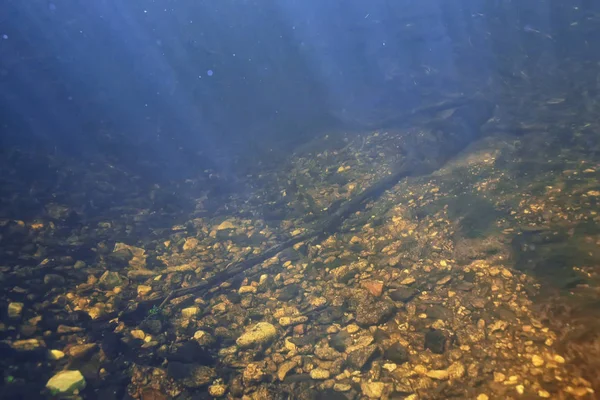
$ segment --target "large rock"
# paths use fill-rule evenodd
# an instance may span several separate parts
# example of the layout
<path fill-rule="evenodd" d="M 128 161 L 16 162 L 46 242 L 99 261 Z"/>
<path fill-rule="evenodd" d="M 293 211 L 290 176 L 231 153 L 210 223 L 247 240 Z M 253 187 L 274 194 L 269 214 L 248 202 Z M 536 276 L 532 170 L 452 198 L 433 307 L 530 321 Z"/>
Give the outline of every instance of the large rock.
<path fill-rule="evenodd" d="M 356 313 L 356 322 L 363 327 L 367 327 L 381 324 L 385 322 L 394 315 L 396 310 L 394 304 L 388 301 L 372 301 L 364 300 L 358 305 Z"/>
<path fill-rule="evenodd" d="M 84 378 L 80 371 L 76 370 L 70 371 L 62 371 L 58 373 L 48 380 L 46 386 L 51 392 L 61 394 L 72 394 L 76 391 L 80 391 L 84 389 L 86 385 L 85 379 Z"/>
<path fill-rule="evenodd" d="M 277 335 L 277 331 L 275 327 L 271 324 L 266 322 L 260 322 L 255 325 L 242 334 L 236 341 L 237 345 L 242 348 L 247 348 L 264 344 L 268 343 L 274 339 Z"/>

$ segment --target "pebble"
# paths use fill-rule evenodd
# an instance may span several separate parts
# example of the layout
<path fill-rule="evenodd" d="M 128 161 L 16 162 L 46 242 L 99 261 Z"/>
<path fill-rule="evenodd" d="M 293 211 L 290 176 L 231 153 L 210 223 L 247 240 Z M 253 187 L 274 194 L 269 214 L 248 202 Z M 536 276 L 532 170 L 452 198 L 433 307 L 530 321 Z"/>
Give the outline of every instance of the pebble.
<path fill-rule="evenodd" d="M 362 282 L 362 287 L 364 287 L 369 293 L 375 297 L 379 297 L 383 294 L 384 283 L 380 281 L 366 281 Z"/>
<path fill-rule="evenodd" d="M 219 225 L 217 226 L 216 230 L 218 231 L 225 230 L 234 229 L 236 228 L 234 224 L 233 226 L 233 223 L 229 221 L 224 221 Z"/>
<path fill-rule="evenodd" d="M 280 381 L 283 381 L 289 372 L 294 369 L 297 365 L 298 364 L 294 361 L 284 361 L 278 368 L 277 372 L 277 376 Z"/>
<path fill-rule="evenodd" d="M 273 339 L 277 336 L 277 332 L 276 328 L 272 324 L 265 322 L 260 322 L 255 325 L 244 332 L 236 341 L 237 345 L 242 348 L 246 348 L 270 342 Z"/>
<path fill-rule="evenodd" d="M 46 386 L 50 391 L 55 392 L 59 394 L 73 394 L 84 389 L 86 385 L 85 379 L 84 378 L 80 371 L 76 370 L 72 371 L 62 371 L 58 373 L 48 380 Z"/>
<path fill-rule="evenodd" d="M 409 285 L 416 282 L 416 279 L 412 277 L 408 277 L 406 278 L 399 283 L 402 285 Z"/>
<path fill-rule="evenodd" d="M 195 316 L 199 313 L 199 308 L 197 307 L 189 307 L 181 310 L 182 317 L 187 318 L 191 318 Z"/>
<path fill-rule="evenodd" d="M 517 385 L 515 388 L 517 392 L 521 395 L 524 393 L 524 386 L 522 385 Z"/>
<path fill-rule="evenodd" d="M 533 355 L 532 360 L 532 364 L 536 367 L 540 367 L 545 364 L 543 358 L 538 355 Z"/>
<path fill-rule="evenodd" d="M 65 357 L 65 353 L 59 350 L 53 349 L 48 351 L 48 358 L 51 360 L 59 360 Z"/>
<path fill-rule="evenodd" d="M 339 392 L 346 392 L 351 390 L 352 388 L 353 387 L 349 384 L 341 383 L 335 383 L 333 387 L 334 391 Z"/>
<path fill-rule="evenodd" d="M 494 382 L 500 383 L 504 381 L 505 381 L 506 377 L 505 374 L 504 374 L 500 372 L 494 372 Z"/>
<path fill-rule="evenodd" d="M 550 398 L 550 393 L 547 391 L 542 389 L 538 391 L 538 396 L 542 398 Z"/>
<path fill-rule="evenodd" d="M 485 394 L 480 394 L 477 396 L 477 400 L 489 400 L 489 396 Z"/>
<path fill-rule="evenodd" d="M 241 286 L 238 291 L 238 294 L 257 293 L 257 288 L 253 286 Z"/>
<path fill-rule="evenodd" d="M 353 334 L 358 332 L 360 329 L 360 327 L 358 325 L 354 324 L 350 324 L 346 327 L 346 331 L 350 334 Z"/>
<path fill-rule="evenodd" d="M 312 370 L 311 369 L 310 374 L 311 378 L 315 380 L 324 380 L 329 378 L 330 377 L 330 373 L 328 370 L 320 368 L 316 368 Z"/>
<path fill-rule="evenodd" d="M 555 355 L 553 358 L 555 362 L 559 363 L 560 364 L 564 364 L 565 362 L 565 361 L 564 357 L 563 357 L 559 355 Z"/>
<path fill-rule="evenodd" d="M 131 336 L 136 339 L 144 340 L 145 336 L 145 334 L 143 330 L 136 329 L 131 331 Z"/>
<path fill-rule="evenodd" d="M 362 393 L 369 398 L 374 399 L 378 399 L 382 397 L 385 386 L 384 382 L 362 382 L 361 387 Z"/>
<path fill-rule="evenodd" d="M 8 308 L 8 316 L 15 319 L 21 317 L 24 305 L 23 303 L 15 302 L 11 303 L 9 303 Z"/>
<path fill-rule="evenodd" d="M 138 285 L 137 290 L 138 297 L 139 296 L 144 296 L 146 295 L 152 291 L 152 287 L 151 286 L 143 285 Z"/>
<path fill-rule="evenodd" d="M 195 249 L 199 244 L 199 243 L 198 239 L 191 237 L 187 238 L 186 239 L 182 248 L 185 251 L 187 251 Z"/>
<path fill-rule="evenodd" d="M 45 343 L 40 341 L 37 339 L 25 339 L 21 340 L 17 340 L 11 343 L 11 347 L 15 350 L 20 351 L 32 351 L 37 349 L 45 345 Z"/>
<path fill-rule="evenodd" d="M 72 358 L 76 359 L 83 358 L 90 354 L 90 353 L 96 349 L 97 345 L 96 343 L 88 343 L 90 344 L 85 344 L 75 345 L 69 348 L 68 349 L 67 354 L 69 354 Z"/>
<path fill-rule="evenodd" d="M 430 378 L 438 380 L 445 380 L 449 379 L 449 372 L 446 370 L 429 370 L 426 375 Z"/>
<path fill-rule="evenodd" d="M 309 317 L 305 316 L 298 316 L 296 317 L 283 317 L 278 320 L 279 324 L 284 327 L 301 324 L 307 322 Z"/>
<path fill-rule="evenodd" d="M 209 386 L 208 391 L 210 395 L 211 396 L 217 398 L 224 396 L 227 390 L 227 386 L 223 384 L 214 384 Z"/>

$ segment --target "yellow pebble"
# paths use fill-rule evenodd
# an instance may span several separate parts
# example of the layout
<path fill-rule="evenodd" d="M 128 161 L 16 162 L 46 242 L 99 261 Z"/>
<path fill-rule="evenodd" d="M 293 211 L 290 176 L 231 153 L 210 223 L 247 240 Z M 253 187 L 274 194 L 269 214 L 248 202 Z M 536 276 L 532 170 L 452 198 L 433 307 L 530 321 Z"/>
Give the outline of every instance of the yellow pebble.
<path fill-rule="evenodd" d="M 524 392 L 524 386 L 522 385 L 518 385 L 516 386 L 516 390 L 521 396 Z"/>
<path fill-rule="evenodd" d="M 538 355 L 534 355 L 532 358 L 532 362 L 535 367 L 541 367 L 543 364 L 544 366 L 544 360 Z"/>
<path fill-rule="evenodd" d="M 539 390 L 538 392 L 538 396 L 544 398 L 550 398 L 550 393 L 545 390 Z"/>
<path fill-rule="evenodd" d="M 477 396 L 477 400 L 489 400 L 489 399 L 488 395 L 484 394 L 480 394 Z"/>
<path fill-rule="evenodd" d="M 560 363 L 558 364 L 563 364 L 565 363 L 565 359 L 561 356 L 559 355 L 555 355 L 553 358 L 555 362 Z"/>

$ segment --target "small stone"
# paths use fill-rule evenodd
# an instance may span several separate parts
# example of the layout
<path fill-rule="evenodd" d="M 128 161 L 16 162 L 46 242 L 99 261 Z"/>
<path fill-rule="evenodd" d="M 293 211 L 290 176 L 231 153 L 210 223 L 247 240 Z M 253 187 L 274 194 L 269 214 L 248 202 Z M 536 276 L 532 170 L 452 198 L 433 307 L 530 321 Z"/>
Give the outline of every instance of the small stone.
<path fill-rule="evenodd" d="M 198 239 L 191 237 L 187 238 L 186 238 L 182 248 L 184 252 L 185 251 L 188 251 L 196 249 L 198 247 L 199 243 Z"/>
<path fill-rule="evenodd" d="M 48 358 L 51 360 L 59 360 L 65 357 L 65 353 L 59 350 L 53 349 L 48 351 Z"/>
<path fill-rule="evenodd" d="M 565 362 L 565 361 L 564 357 L 563 357 L 559 355 L 554 355 L 553 360 L 556 362 L 560 364 L 564 364 Z"/>
<path fill-rule="evenodd" d="M 198 307 L 189 307 L 181 310 L 182 317 L 184 318 L 188 318 L 188 319 L 196 316 L 199 312 L 200 311 Z"/>
<path fill-rule="evenodd" d="M 96 349 L 97 345 L 96 343 L 88 343 L 90 344 L 85 344 L 75 345 L 68 348 L 67 353 L 70 356 L 74 359 L 78 359 L 83 358 L 87 356 Z"/>
<path fill-rule="evenodd" d="M 219 398 L 224 396 L 226 394 L 227 390 L 227 386 L 223 384 L 212 384 L 214 385 L 210 385 L 208 389 L 209 395 L 215 398 Z"/>
<path fill-rule="evenodd" d="M 354 324 L 350 324 L 346 327 L 346 331 L 350 334 L 353 334 L 358 332 L 360 329 L 360 327 L 358 325 Z"/>
<path fill-rule="evenodd" d="M 397 288 L 389 294 L 390 298 L 395 301 L 407 302 L 414 298 L 418 292 L 418 289 L 403 286 Z"/>
<path fill-rule="evenodd" d="M 56 332 L 60 334 L 69 334 L 73 333 L 82 332 L 83 330 L 83 328 L 79 327 L 72 327 L 64 325 L 59 325 L 57 328 Z"/>
<path fill-rule="evenodd" d="M 279 324 L 284 327 L 301 324 L 307 322 L 309 317 L 305 316 L 298 316 L 296 317 L 283 317 L 278 320 Z"/>
<path fill-rule="evenodd" d="M 365 281 L 363 282 L 362 283 L 362 287 L 366 289 L 369 293 L 375 297 L 379 297 L 382 295 L 384 286 L 383 282 L 379 281 Z"/>
<path fill-rule="evenodd" d="M 46 386 L 50 391 L 59 394 L 73 394 L 84 389 L 86 385 L 86 383 L 84 378 L 80 371 L 76 370 L 74 371 L 62 371 L 53 376 L 47 383 Z"/>
<path fill-rule="evenodd" d="M 544 365 L 544 361 L 543 358 L 538 355 L 533 355 L 532 360 L 532 364 L 536 367 L 540 367 Z"/>
<path fill-rule="evenodd" d="M 167 368 L 167 374 L 188 388 L 199 388 L 207 385 L 212 381 L 216 374 L 214 369 L 206 366 L 186 363 L 175 361 L 169 361 Z"/>
<path fill-rule="evenodd" d="M 146 336 L 143 330 L 135 329 L 137 330 L 132 330 L 130 333 L 133 338 L 141 340 L 144 340 L 145 336 Z"/>
<path fill-rule="evenodd" d="M 341 352 L 345 352 L 348 347 L 352 343 L 352 339 L 348 331 L 340 331 L 332 336 L 329 341 L 329 345 L 333 348 Z"/>
<path fill-rule="evenodd" d="M 505 381 L 506 379 L 506 375 L 500 372 L 494 372 L 494 382 L 501 383 Z"/>
<path fill-rule="evenodd" d="M 257 287 L 251 286 L 241 286 L 238 291 L 238 294 L 256 293 L 257 291 Z"/>
<path fill-rule="evenodd" d="M 378 351 L 378 346 L 374 345 L 370 345 L 353 351 L 348 354 L 347 362 L 351 366 L 358 370 L 360 370 L 367 364 L 369 360 L 373 358 Z"/>
<path fill-rule="evenodd" d="M 234 229 L 236 228 L 234 224 L 233 226 L 233 223 L 229 221 L 224 221 L 219 225 L 217 226 L 216 230 L 218 231 Z"/>
<path fill-rule="evenodd" d="M 386 385 L 382 382 L 362 382 L 361 387 L 362 393 L 369 398 L 374 399 L 378 399 L 382 397 Z"/>
<path fill-rule="evenodd" d="M 335 383 L 333 387 L 333 390 L 337 392 L 346 392 L 351 390 L 352 388 L 353 387 L 349 384 L 341 383 Z"/>
<path fill-rule="evenodd" d="M 426 367 L 422 365 L 416 365 L 413 369 L 415 373 L 416 373 L 419 375 L 426 375 L 428 371 Z"/>
<path fill-rule="evenodd" d="M 524 392 L 524 386 L 522 385 L 517 385 L 515 388 L 518 394 L 522 395 Z"/>
<path fill-rule="evenodd" d="M 21 317 L 24 305 L 25 304 L 17 302 L 13 302 L 8 304 L 8 314 L 9 318 L 15 318 L 13 319 L 19 318 Z"/>
<path fill-rule="evenodd" d="M 46 274 L 44 277 L 44 284 L 49 286 L 56 287 L 61 286 L 65 284 L 65 279 L 63 276 L 56 274 Z"/>
<path fill-rule="evenodd" d="M 101 276 L 98 282 L 101 287 L 106 290 L 111 290 L 124 284 L 124 280 L 117 272 L 109 271 L 105 271 Z M 138 288 L 138 295 L 139 293 L 139 286 Z"/>
<path fill-rule="evenodd" d="M 249 363 L 246 367 L 243 372 L 243 380 L 246 385 L 250 385 L 254 383 L 257 383 L 263 380 L 266 376 L 266 374 L 259 364 L 255 363 Z"/>
<path fill-rule="evenodd" d="M 550 393 L 548 391 L 541 389 L 542 390 L 538 390 L 538 396 L 542 398 L 550 398 Z"/>
<path fill-rule="evenodd" d="M 317 297 L 311 299 L 310 302 L 311 305 L 316 308 L 319 307 L 323 306 L 327 304 L 327 299 L 324 297 Z"/>
<path fill-rule="evenodd" d="M 500 269 L 497 267 L 491 267 L 489 270 L 489 272 L 490 276 L 494 277 L 500 274 Z"/>
<path fill-rule="evenodd" d="M 324 380 L 329 378 L 330 377 L 330 373 L 328 370 L 320 368 L 316 368 L 312 370 L 311 369 L 310 374 L 311 378 L 315 380 Z"/>
<path fill-rule="evenodd" d="M 410 285 L 416 282 L 416 279 L 412 277 L 408 277 L 406 278 L 399 283 L 402 285 Z"/>
<path fill-rule="evenodd" d="M 151 292 L 152 291 L 152 287 L 151 286 L 143 285 L 138 285 L 137 290 L 138 297 L 139 296 L 145 296 Z"/>
<path fill-rule="evenodd" d="M 384 353 L 384 357 L 388 360 L 392 361 L 397 364 L 402 364 L 409 361 L 409 354 L 407 349 L 399 343 L 395 341 L 390 347 L 386 349 Z"/>
<path fill-rule="evenodd" d="M 503 268 L 501 272 L 501 275 L 506 278 L 509 278 L 513 276 L 513 275 L 508 269 L 504 268 Z"/>
<path fill-rule="evenodd" d="M 330 347 L 326 346 L 318 346 L 315 350 L 315 356 L 322 360 L 331 361 L 341 358 L 341 353 Z"/>
<path fill-rule="evenodd" d="M 489 396 L 485 394 L 480 394 L 477 396 L 477 400 L 489 400 Z"/>
<path fill-rule="evenodd" d="M 296 336 L 300 336 L 304 335 L 306 329 L 305 328 L 305 324 L 298 324 L 300 325 L 295 325 L 293 328 L 293 334 Z"/>
<path fill-rule="evenodd" d="M 460 362 L 455 362 L 449 366 L 447 370 L 450 379 L 460 379 L 465 376 L 466 370 L 466 369 L 464 365 Z"/>
<path fill-rule="evenodd" d="M 277 376 L 280 381 L 283 381 L 289 372 L 295 368 L 296 368 L 297 364 L 295 361 L 284 361 L 279 367 L 277 372 Z"/>
<path fill-rule="evenodd" d="M 20 351 L 33 351 L 38 349 L 44 346 L 46 344 L 37 339 L 24 339 L 22 340 L 17 340 L 11 343 L 11 347 L 15 350 Z"/>
<path fill-rule="evenodd" d="M 373 301 L 363 301 L 357 306 L 356 315 L 356 323 L 364 327 L 378 325 L 384 323 L 394 315 L 396 310 L 394 303 L 390 301 L 375 300 Z"/>
<path fill-rule="evenodd" d="M 95 320 L 106 314 L 105 308 L 103 304 L 99 303 L 87 310 L 87 312 L 91 319 Z"/>
<path fill-rule="evenodd" d="M 483 298 L 479 297 L 475 297 L 470 300 L 470 303 L 474 308 L 481 309 L 485 308 L 486 304 L 486 300 Z"/>
<path fill-rule="evenodd" d="M 433 379 L 440 380 L 445 380 L 449 379 L 449 374 L 447 370 L 429 370 L 426 375 L 431 378 Z"/>
<path fill-rule="evenodd" d="M 425 338 L 425 348 L 430 350 L 434 353 L 439 354 L 443 354 L 446 348 L 446 344 L 447 340 L 443 332 L 439 330 L 433 329 L 426 333 Z"/>
<path fill-rule="evenodd" d="M 446 276 L 440 279 L 436 282 L 436 285 L 441 286 L 447 284 L 453 278 L 449 275 Z"/>
<path fill-rule="evenodd" d="M 265 322 L 259 322 L 254 326 L 249 329 L 236 340 L 237 345 L 242 348 L 246 348 L 251 347 L 257 345 L 264 344 L 269 342 L 277 336 L 277 332 L 276 328 L 272 324 Z"/>

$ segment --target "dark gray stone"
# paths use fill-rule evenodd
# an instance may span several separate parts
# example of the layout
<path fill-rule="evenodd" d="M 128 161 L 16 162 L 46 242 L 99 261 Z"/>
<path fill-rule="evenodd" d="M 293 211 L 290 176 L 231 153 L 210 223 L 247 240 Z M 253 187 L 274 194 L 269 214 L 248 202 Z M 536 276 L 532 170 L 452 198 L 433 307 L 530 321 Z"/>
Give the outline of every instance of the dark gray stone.
<path fill-rule="evenodd" d="M 432 329 L 425 334 L 425 348 L 430 350 L 434 353 L 438 354 L 442 354 L 445 352 L 447 344 L 447 337 L 443 332 L 439 330 Z"/>
<path fill-rule="evenodd" d="M 389 294 L 390 298 L 395 301 L 407 302 L 414 298 L 418 292 L 417 289 L 404 286 L 401 286 L 392 291 Z"/>
<path fill-rule="evenodd" d="M 409 361 L 409 354 L 407 349 L 399 343 L 393 343 L 390 347 L 385 350 L 384 355 L 385 358 L 397 364 L 402 364 Z"/>

